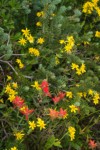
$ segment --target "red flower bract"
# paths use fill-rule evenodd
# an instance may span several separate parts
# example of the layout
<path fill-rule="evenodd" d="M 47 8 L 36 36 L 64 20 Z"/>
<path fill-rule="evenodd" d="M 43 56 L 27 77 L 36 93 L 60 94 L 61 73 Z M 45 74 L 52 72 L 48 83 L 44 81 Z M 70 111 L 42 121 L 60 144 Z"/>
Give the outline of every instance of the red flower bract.
<path fill-rule="evenodd" d="M 45 80 L 43 80 L 40 86 L 42 89 L 45 95 L 46 96 L 52 97 L 51 96 L 51 95 L 49 91 L 49 85 L 47 81 Z"/>
<path fill-rule="evenodd" d="M 89 140 L 89 146 L 92 150 L 93 149 L 97 147 L 97 142 L 96 144 L 94 140 Z"/>
<path fill-rule="evenodd" d="M 33 112 L 35 111 L 33 109 L 29 109 L 28 106 L 22 106 L 25 107 L 21 110 L 20 108 L 20 111 L 24 116 L 25 114 L 26 120 L 28 120 L 28 116 Z"/>
<path fill-rule="evenodd" d="M 21 97 L 17 96 L 16 96 L 14 100 L 11 102 L 13 103 L 15 107 L 19 107 L 20 108 L 24 106 L 24 101 Z"/>

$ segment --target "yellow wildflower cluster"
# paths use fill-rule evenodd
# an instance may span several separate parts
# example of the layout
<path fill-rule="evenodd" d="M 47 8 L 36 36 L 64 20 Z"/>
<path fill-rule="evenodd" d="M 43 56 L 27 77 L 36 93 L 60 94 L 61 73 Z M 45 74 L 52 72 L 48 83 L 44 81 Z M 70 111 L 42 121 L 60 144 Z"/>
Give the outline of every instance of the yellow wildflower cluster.
<path fill-rule="evenodd" d="M 37 127 L 41 128 L 40 129 L 40 130 L 45 129 L 46 124 L 44 122 L 41 118 L 37 118 L 37 122 L 35 123 L 34 121 L 30 121 L 28 122 L 29 126 L 29 129 L 33 130 Z"/>
<path fill-rule="evenodd" d="M 16 138 L 16 140 L 20 140 L 24 137 L 25 133 L 24 135 L 23 131 L 19 131 L 21 132 L 15 132 L 14 135 Z"/>
<path fill-rule="evenodd" d="M 37 17 L 44 17 L 44 12 L 42 11 L 38 12 L 37 12 L 36 16 L 37 14 Z M 42 25 L 42 24 L 39 20 L 36 24 L 36 26 L 41 27 Z"/>
<path fill-rule="evenodd" d="M 83 12 L 87 14 L 90 14 L 94 11 L 92 10 L 96 10 L 97 13 L 100 17 L 100 9 L 98 5 L 99 0 L 92 0 L 92 2 L 88 1 L 83 5 Z"/>
<path fill-rule="evenodd" d="M 37 89 L 35 90 L 41 90 L 40 86 L 38 82 L 39 81 L 35 81 L 33 85 L 30 85 L 35 88 Z"/>
<path fill-rule="evenodd" d="M 15 146 L 10 149 L 11 150 L 18 150 L 17 147 L 16 148 Z"/>
<path fill-rule="evenodd" d="M 16 90 L 14 90 L 18 88 L 18 87 L 17 83 L 13 82 L 11 83 L 13 84 L 8 83 L 5 89 L 5 93 L 7 93 L 9 97 L 8 96 L 8 101 L 9 99 L 11 103 L 15 98 L 15 96 L 18 94 Z"/>
<path fill-rule="evenodd" d="M 41 128 L 40 129 L 40 130 L 45 129 L 46 124 L 44 122 L 41 118 L 37 118 L 37 127 Z"/>
<path fill-rule="evenodd" d="M 35 48 L 29 48 L 29 53 L 34 55 L 35 56 L 39 56 L 40 54 L 39 50 Z"/>
<path fill-rule="evenodd" d="M 100 32 L 98 31 L 96 31 L 95 36 L 95 37 L 100 38 Z"/>
<path fill-rule="evenodd" d="M 68 127 L 69 136 L 70 136 L 72 142 L 75 138 L 75 134 L 76 130 L 74 127 L 70 126 L 71 127 Z"/>
<path fill-rule="evenodd" d="M 43 17 L 44 16 L 44 12 L 42 11 L 38 12 L 37 12 L 36 16 L 37 14 L 37 17 Z"/>
<path fill-rule="evenodd" d="M 64 44 L 64 51 L 68 52 L 66 53 L 71 53 L 72 50 L 75 44 L 75 40 L 74 40 L 73 36 L 68 36 L 66 41 L 62 39 L 60 40 L 59 41 L 59 42 L 61 45 Z"/>
<path fill-rule="evenodd" d="M 18 64 L 20 69 L 21 69 L 25 66 L 24 65 L 21 61 L 20 59 L 16 59 L 16 61 Z"/>
<path fill-rule="evenodd" d="M 98 93 L 96 93 L 98 92 L 94 93 L 93 100 L 93 102 L 95 105 L 99 103 L 100 99 L 100 97 Z"/>
<path fill-rule="evenodd" d="M 28 41 L 30 43 L 34 43 L 34 37 L 30 34 L 30 30 L 26 28 L 27 29 L 22 29 L 21 32 L 22 30 L 22 35 L 25 36 L 18 40 L 20 41 L 17 42 L 21 43 L 19 44 L 24 46 L 27 42 Z"/>
<path fill-rule="evenodd" d="M 71 66 L 72 70 L 76 70 L 76 74 L 79 75 L 81 75 L 86 72 L 86 68 L 84 63 L 81 63 L 83 64 L 79 67 L 80 66 L 74 63 L 73 62 Z"/>

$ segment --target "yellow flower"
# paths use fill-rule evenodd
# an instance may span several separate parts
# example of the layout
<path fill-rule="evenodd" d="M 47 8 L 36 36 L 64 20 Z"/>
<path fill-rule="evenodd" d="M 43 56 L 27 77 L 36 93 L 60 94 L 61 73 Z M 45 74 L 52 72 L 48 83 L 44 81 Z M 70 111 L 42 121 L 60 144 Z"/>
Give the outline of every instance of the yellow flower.
<path fill-rule="evenodd" d="M 35 129 L 36 125 L 34 121 L 29 121 L 28 124 L 29 124 L 29 128 L 33 130 Z"/>
<path fill-rule="evenodd" d="M 42 25 L 42 23 L 41 22 L 37 22 L 36 25 L 36 26 L 41 27 Z"/>
<path fill-rule="evenodd" d="M 95 9 L 97 12 L 100 17 L 100 8 L 99 7 L 95 7 Z"/>
<path fill-rule="evenodd" d="M 74 127 L 70 126 L 71 127 L 68 127 L 69 136 L 70 136 L 72 142 L 75 138 L 75 134 L 76 130 Z"/>
<path fill-rule="evenodd" d="M 25 134 L 24 135 L 23 131 L 18 132 L 14 133 L 14 137 L 15 136 L 17 140 L 21 140 L 24 136 Z"/>
<path fill-rule="evenodd" d="M 81 75 L 82 73 L 80 69 L 76 69 L 76 73 L 77 75 Z"/>
<path fill-rule="evenodd" d="M 37 14 L 37 17 L 43 17 L 44 16 L 44 12 L 42 11 L 38 12 L 37 12 L 36 16 Z"/>
<path fill-rule="evenodd" d="M 36 82 L 35 80 L 34 85 L 30 85 L 35 88 L 37 89 L 35 90 L 41 90 L 40 86 L 37 80 Z"/>
<path fill-rule="evenodd" d="M 17 147 L 16 148 L 15 146 L 10 149 L 11 150 L 18 150 Z"/>
<path fill-rule="evenodd" d="M 34 43 L 34 38 L 30 33 L 28 37 L 27 35 L 27 39 L 30 43 Z"/>
<path fill-rule="evenodd" d="M 19 65 L 19 67 L 21 70 L 24 66 L 24 65 L 21 61 L 20 59 L 16 59 L 16 61 Z"/>
<path fill-rule="evenodd" d="M 7 75 L 7 81 L 9 81 L 13 78 L 11 76 Z"/>
<path fill-rule="evenodd" d="M 73 62 L 71 66 L 72 70 L 77 69 L 80 67 L 76 64 L 74 63 Z"/>
<path fill-rule="evenodd" d="M 100 32 L 98 31 L 96 31 L 95 36 L 96 37 L 100 38 Z"/>
<path fill-rule="evenodd" d="M 12 82 L 12 85 L 14 89 L 17 89 L 18 88 L 18 84 L 16 82 Z"/>
<path fill-rule="evenodd" d="M 18 42 L 22 45 L 24 46 L 26 44 L 26 40 L 23 38 L 21 38 Z"/>
<path fill-rule="evenodd" d="M 37 127 L 41 128 L 40 129 L 40 130 L 45 129 L 46 124 L 44 122 L 41 118 L 37 118 L 38 122 L 37 120 Z"/>
<path fill-rule="evenodd" d="M 92 0 L 92 1 L 95 7 L 96 5 L 97 7 L 97 4 L 99 0 Z"/>
<path fill-rule="evenodd" d="M 93 98 L 93 102 L 95 105 L 99 103 L 100 98 L 98 93 L 95 93 Z"/>
<path fill-rule="evenodd" d="M 40 37 L 37 41 L 38 44 L 43 44 L 45 42 L 44 38 L 42 38 Z"/>
<path fill-rule="evenodd" d="M 78 92 L 77 94 L 80 98 L 84 95 L 83 94 L 82 92 Z"/>
<path fill-rule="evenodd" d="M 15 98 L 15 95 L 9 95 L 8 100 L 10 100 L 11 103 Z"/>
<path fill-rule="evenodd" d="M 92 96 L 94 93 L 92 89 L 89 89 L 88 92 L 88 94 Z"/>
<path fill-rule="evenodd" d="M 30 32 L 30 29 L 29 31 L 26 27 L 26 29 L 23 29 L 21 30 L 23 34 L 25 37 L 29 36 Z"/>
<path fill-rule="evenodd" d="M 81 73 L 85 73 L 86 71 L 85 63 L 84 65 L 83 62 L 80 68 Z"/>
<path fill-rule="evenodd" d="M 68 36 L 67 39 L 66 43 L 67 41 L 67 43 L 64 48 L 67 53 L 71 53 L 72 49 L 74 46 L 75 41 L 73 37 L 74 36 Z"/>
<path fill-rule="evenodd" d="M 91 2 L 86 2 L 83 6 L 83 12 L 87 14 L 91 14 L 94 8 L 94 4 Z"/>
<path fill-rule="evenodd" d="M 35 56 L 39 56 L 40 54 L 39 50 L 35 48 L 29 48 L 29 52 L 30 54 L 34 54 Z"/>
<path fill-rule="evenodd" d="M 9 93 L 11 89 L 11 88 L 10 84 L 8 84 L 5 89 L 5 93 Z"/>
<path fill-rule="evenodd" d="M 60 45 L 61 44 L 64 44 L 66 42 L 63 40 L 59 40 Z"/>
<path fill-rule="evenodd" d="M 70 105 L 69 108 L 70 106 L 71 112 L 77 113 L 75 112 L 79 109 L 74 105 Z"/>
<path fill-rule="evenodd" d="M 66 93 L 66 97 L 71 98 L 73 97 L 72 92 L 68 91 Z"/>

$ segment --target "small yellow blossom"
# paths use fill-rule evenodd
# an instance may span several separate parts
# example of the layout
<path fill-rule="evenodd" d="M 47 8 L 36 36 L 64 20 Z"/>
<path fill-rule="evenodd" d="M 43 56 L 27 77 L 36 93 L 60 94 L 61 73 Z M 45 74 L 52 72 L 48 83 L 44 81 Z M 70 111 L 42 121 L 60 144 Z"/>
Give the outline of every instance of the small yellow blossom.
<path fill-rule="evenodd" d="M 24 65 L 21 61 L 20 59 L 16 59 L 16 61 L 19 65 L 19 67 L 21 70 L 24 66 Z"/>
<path fill-rule="evenodd" d="M 99 7 L 95 7 L 95 9 L 97 12 L 98 16 L 100 16 L 100 8 Z"/>
<path fill-rule="evenodd" d="M 29 48 L 29 53 L 32 54 L 33 54 L 38 57 L 40 54 L 39 50 L 35 48 Z"/>
<path fill-rule="evenodd" d="M 83 93 L 82 92 L 78 92 L 77 94 L 81 99 L 83 95 Z"/>
<path fill-rule="evenodd" d="M 42 23 L 41 22 L 37 22 L 36 25 L 36 26 L 41 27 L 42 25 Z"/>
<path fill-rule="evenodd" d="M 45 129 L 46 124 L 44 122 L 41 118 L 37 118 L 37 127 L 41 128 L 40 129 L 40 130 Z"/>
<path fill-rule="evenodd" d="M 26 44 L 26 40 L 23 38 L 21 38 L 18 42 L 22 45 L 24 46 Z"/>
<path fill-rule="evenodd" d="M 29 124 L 29 128 L 33 130 L 35 129 L 36 125 L 34 121 L 29 121 L 28 124 Z"/>
<path fill-rule="evenodd" d="M 59 40 L 60 45 L 61 44 L 64 44 L 66 42 L 63 40 Z"/>
<path fill-rule="evenodd" d="M 85 73 L 86 71 L 85 63 L 84 65 L 83 62 L 80 68 L 81 73 Z"/>
<path fill-rule="evenodd" d="M 18 84 L 16 82 L 12 82 L 12 85 L 14 89 L 17 89 L 18 88 Z"/>
<path fill-rule="evenodd" d="M 5 89 L 5 93 L 9 93 L 11 89 L 11 88 L 10 84 L 8 84 Z"/>
<path fill-rule="evenodd" d="M 7 75 L 7 81 L 9 81 L 13 78 L 11 76 Z"/>
<path fill-rule="evenodd" d="M 70 98 L 74 97 L 73 96 L 72 92 L 68 91 L 66 93 L 66 97 Z"/>
<path fill-rule="evenodd" d="M 71 112 L 77 113 L 75 112 L 79 109 L 74 105 L 70 105 L 69 108 L 70 106 Z"/>
<path fill-rule="evenodd" d="M 100 38 L 100 32 L 98 31 L 96 31 L 95 36 L 96 37 Z"/>
<path fill-rule="evenodd" d="M 80 67 L 76 64 L 74 63 L 73 62 L 71 66 L 72 70 L 77 69 Z"/>
<path fill-rule="evenodd" d="M 89 89 L 88 92 L 89 95 L 93 96 L 94 93 L 92 89 Z"/>
<path fill-rule="evenodd" d="M 38 12 L 37 12 L 36 16 L 37 14 L 37 17 L 43 17 L 44 16 L 44 12 L 42 11 Z"/>
<path fill-rule="evenodd" d="M 11 150 L 18 150 L 17 147 L 16 148 L 15 146 L 10 149 Z"/>
<path fill-rule="evenodd" d="M 93 102 L 95 105 L 99 103 L 100 99 L 100 97 L 98 93 L 95 93 L 93 98 Z"/>
<path fill-rule="evenodd" d="M 94 8 L 94 4 L 93 3 L 88 1 L 89 2 L 86 2 L 83 6 L 83 12 L 87 14 L 91 14 Z"/>
<path fill-rule="evenodd" d="M 30 32 L 30 29 L 29 31 L 26 27 L 26 29 L 23 29 L 21 30 L 23 34 L 25 37 L 29 36 Z"/>
<path fill-rule="evenodd" d="M 15 95 L 9 95 L 8 99 L 11 103 L 15 98 Z"/>
<path fill-rule="evenodd" d="M 38 44 L 43 44 L 45 42 L 44 38 L 42 38 L 40 37 L 37 41 Z"/>
<path fill-rule="evenodd" d="M 35 80 L 34 85 L 30 85 L 35 88 L 37 89 L 35 90 L 41 90 L 40 86 L 37 80 L 36 82 Z"/>
<path fill-rule="evenodd" d="M 67 53 L 71 53 L 73 46 L 74 48 L 75 41 L 73 37 L 74 36 L 68 36 L 67 39 L 66 43 L 67 41 L 67 43 L 64 48 Z"/>
<path fill-rule="evenodd" d="M 70 136 L 72 142 L 75 138 L 75 134 L 76 130 L 74 127 L 70 126 L 71 127 L 68 127 L 69 136 Z"/>
<path fill-rule="evenodd" d="M 24 135 L 23 131 L 18 132 L 14 133 L 14 137 L 15 136 L 17 140 L 21 140 L 24 136 L 25 134 Z"/>
<path fill-rule="evenodd" d="M 27 39 L 30 43 L 34 43 L 34 38 L 30 33 L 28 37 L 27 35 Z"/>

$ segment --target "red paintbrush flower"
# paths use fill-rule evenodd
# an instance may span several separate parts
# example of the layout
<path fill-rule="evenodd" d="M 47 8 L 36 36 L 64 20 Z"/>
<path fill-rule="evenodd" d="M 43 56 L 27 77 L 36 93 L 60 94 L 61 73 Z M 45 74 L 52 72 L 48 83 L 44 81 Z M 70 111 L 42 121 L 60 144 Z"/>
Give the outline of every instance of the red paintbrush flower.
<path fill-rule="evenodd" d="M 26 106 L 22 106 L 24 107 L 20 108 L 20 111 L 24 116 L 25 114 L 26 120 L 28 120 L 28 116 L 33 112 L 35 111 L 33 109 L 29 109 L 28 106 L 24 105 Z"/>
<path fill-rule="evenodd" d="M 40 86 L 42 89 L 45 95 L 46 96 L 52 97 L 51 96 L 51 95 L 49 91 L 49 85 L 47 81 L 45 80 L 43 80 Z"/>
<path fill-rule="evenodd" d="M 60 97 L 55 96 L 53 99 L 52 97 L 52 99 L 55 104 L 59 102 L 60 101 Z"/>
<path fill-rule="evenodd" d="M 17 96 L 16 96 L 14 100 L 11 102 L 13 103 L 15 107 L 19 107 L 20 108 L 24 106 L 24 101 L 21 97 Z"/>
<path fill-rule="evenodd" d="M 50 111 L 49 116 L 50 116 L 52 120 L 58 118 L 59 112 L 55 110 L 51 109 L 48 110 Z"/>
<path fill-rule="evenodd" d="M 95 141 L 90 139 L 89 142 L 89 148 L 93 149 L 92 150 L 97 147 L 97 143 L 95 143 Z"/>
<path fill-rule="evenodd" d="M 40 86 L 42 88 L 48 87 L 49 85 L 47 81 L 45 80 L 43 80 Z"/>
<path fill-rule="evenodd" d="M 60 98 L 61 99 L 63 99 L 65 97 L 65 93 L 63 92 L 59 92 L 58 95 Z"/>
<path fill-rule="evenodd" d="M 60 107 L 59 116 L 59 117 L 65 119 L 67 116 L 68 115 L 66 110 L 64 110 L 61 108 Z"/>

